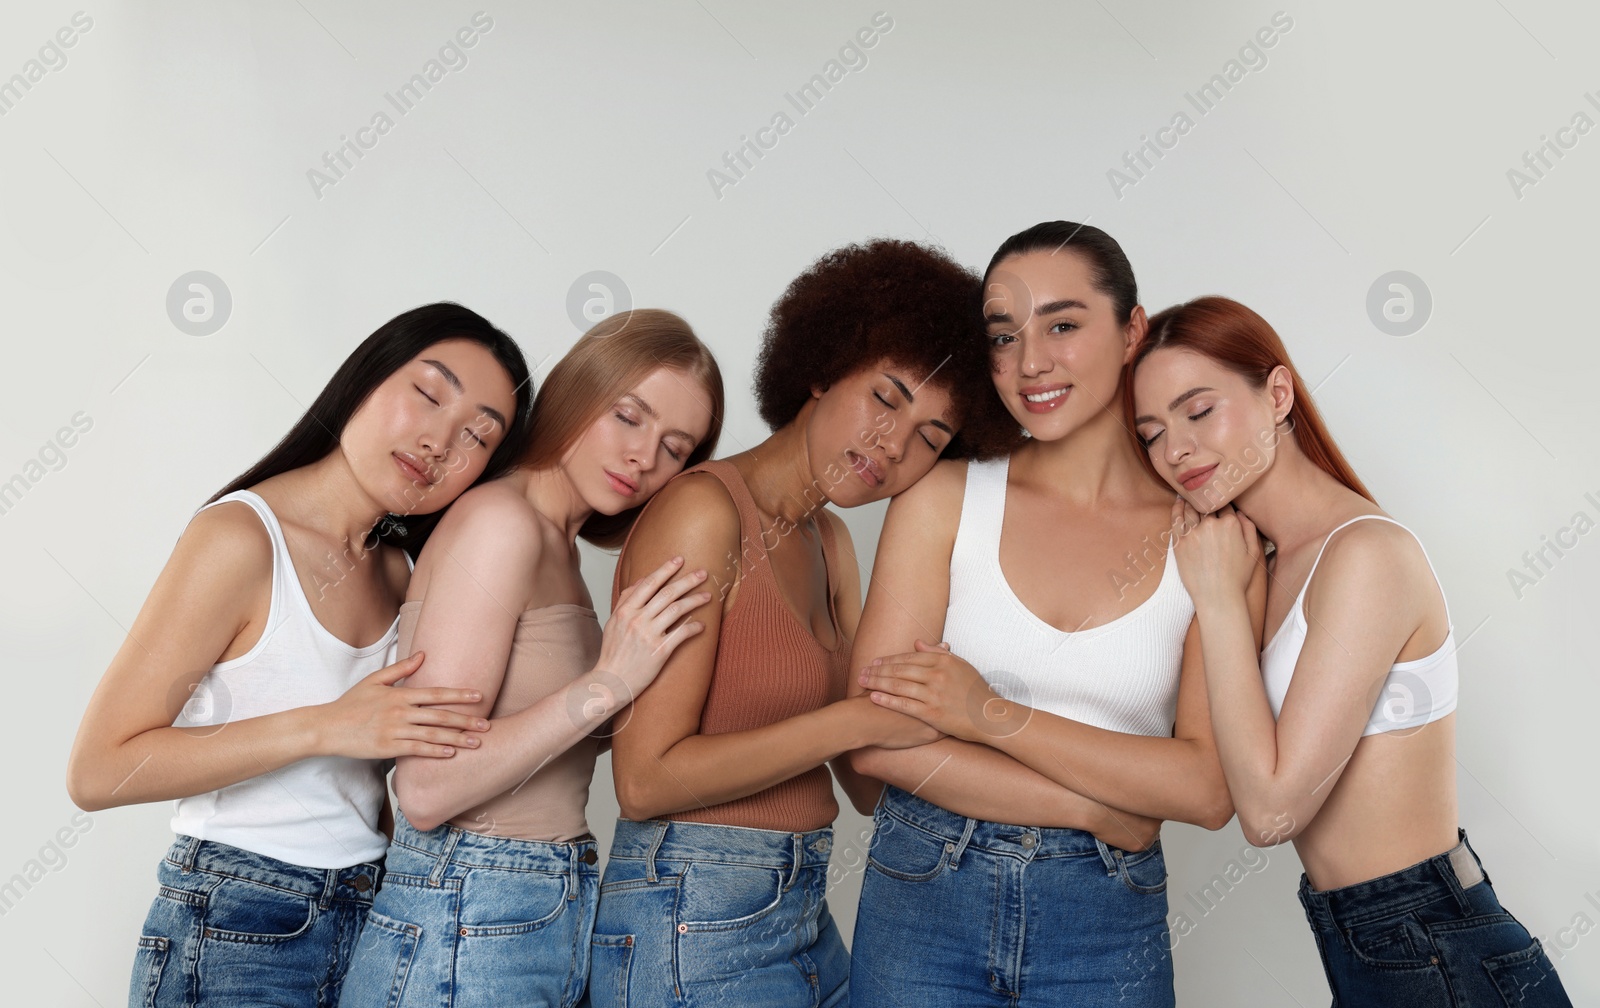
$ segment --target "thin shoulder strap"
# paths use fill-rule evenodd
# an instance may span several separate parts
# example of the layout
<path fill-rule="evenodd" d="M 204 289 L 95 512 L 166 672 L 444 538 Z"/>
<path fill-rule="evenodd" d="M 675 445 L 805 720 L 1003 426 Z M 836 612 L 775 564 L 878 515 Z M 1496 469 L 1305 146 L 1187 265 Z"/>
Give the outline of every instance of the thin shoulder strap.
<path fill-rule="evenodd" d="M 1425 548 L 1416 534 L 1405 525 L 1385 515 L 1366 514 L 1357 516 L 1343 523 L 1332 530 L 1326 536 L 1300 592 L 1300 600 L 1304 597 L 1314 575 L 1321 558 L 1333 536 L 1339 531 L 1351 524 L 1364 519 L 1375 519 L 1393 524 L 1405 531 L 1416 540 L 1443 599 L 1446 610 L 1447 624 L 1452 625 L 1449 615 L 1448 599 L 1444 595 L 1441 582 Z M 1297 599 L 1297 608 L 1301 605 Z"/>
<path fill-rule="evenodd" d="M 1326 535 L 1303 584 L 1300 594 L 1303 597 L 1313 578 L 1316 570 L 1327 547 L 1336 533 L 1346 527 L 1358 521 L 1365 519 L 1377 519 L 1390 522 L 1399 526 L 1399 523 L 1385 516 L 1372 514 L 1366 514 L 1357 516 L 1337 526 Z"/>

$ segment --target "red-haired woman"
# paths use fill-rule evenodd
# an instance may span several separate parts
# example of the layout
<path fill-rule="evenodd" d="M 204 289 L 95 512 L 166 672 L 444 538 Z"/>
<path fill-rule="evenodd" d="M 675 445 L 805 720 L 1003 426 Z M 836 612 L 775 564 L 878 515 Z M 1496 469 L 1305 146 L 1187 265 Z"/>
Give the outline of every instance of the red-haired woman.
<path fill-rule="evenodd" d="M 1277 334 L 1259 314 L 1225 297 L 1204 297 L 1158 313 L 1131 364 L 1127 412 L 1153 470 L 1181 495 L 1173 506 L 1179 568 L 1199 616 L 1216 744 L 1242 828 L 1250 842 L 1264 846 L 1292 839 L 1305 870 L 1299 891 L 1337 1003 L 1370 1006 L 1473 1005 L 1567 1006 L 1571 1004 L 1541 945 L 1501 905 L 1457 819 L 1454 747 L 1457 668 L 1449 611 L 1430 562 L 1413 533 L 1383 513 L 1334 444 Z M 1260 536 L 1272 543 L 1264 651 L 1251 622 L 1244 590 L 1261 561 Z"/>

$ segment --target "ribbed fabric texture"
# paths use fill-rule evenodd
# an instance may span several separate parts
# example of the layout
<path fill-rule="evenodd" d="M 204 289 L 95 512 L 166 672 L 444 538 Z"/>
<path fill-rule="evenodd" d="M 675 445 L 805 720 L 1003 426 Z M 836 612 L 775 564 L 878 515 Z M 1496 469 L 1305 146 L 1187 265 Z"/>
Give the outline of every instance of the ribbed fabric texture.
<path fill-rule="evenodd" d="M 757 507 L 735 465 L 721 460 L 705 462 L 676 478 L 703 471 L 721 481 L 739 510 L 741 550 L 738 560 L 738 590 L 731 608 L 722 620 L 714 668 L 701 719 L 700 734 L 709 735 L 757 728 L 814 710 L 845 697 L 852 642 L 840 638 L 835 651 L 826 650 L 792 612 L 776 581 L 767 556 Z M 829 769 L 821 765 L 767 789 L 733 801 L 667 815 L 663 819 L 803 833 L 831 824 L 839 811 Z M 831 600 L 835 590 L 836 548 L 830 522 L 818 520 Z M 622 588 L 619 565 L 612 596 L 614 606 Z M 830 601 L 830 617 L 838 629 Z"/>
<path fill-rule="evenodd" d="M 1012 591 L 1001 570 L 999 556 L 1009 460 L 969 463 L 960 521 L 951 559 L 950 592 L 944 635 L 953 652 L 974 665 L 997 692 L 1007 699 L 1107 730 L 1151 736 L 1170 736 L 1173 730 L 1184 640 L 1194 615 L 1194 606 L 1182 582 L 1169 544 L 1155 594 L 1134 610 L 1102 626 L 1071 632 L 1060 631 L 1030 612 Z M 1141 567 L 1155 577 L 1153 555 Z"/>

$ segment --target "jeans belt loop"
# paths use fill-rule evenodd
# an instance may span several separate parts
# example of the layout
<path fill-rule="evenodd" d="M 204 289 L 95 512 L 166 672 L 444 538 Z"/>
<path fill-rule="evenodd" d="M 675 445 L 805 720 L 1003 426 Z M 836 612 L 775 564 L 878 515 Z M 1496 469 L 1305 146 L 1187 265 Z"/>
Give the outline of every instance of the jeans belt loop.
<path fill-rule="evenodd" d="M 429 886 L 437 888 L 442 884 L 448 866 L 452 859 L 454 851 L 462 835 L 462 831 L 458 828 L 453 826 L 447 826 L 443 843 L 428 877 Z"/>
<path fill-rule="evenodd" d="M 799 877 L 805 855 L 804 846 L 804 834 L 798 832 L 791 834 L 791 863 L 780 890 L 786 893 L 792 889 Z"/>
<path fill-rule="evenodd" d="M 959 866 L 959 861 L 969 843 L 978 822 L 975 818 L 965 816 L 965 825 L 961 835 L 950 855 L 949 864 L 951 870 L 957 870 Z"/>
<path fill-rule="evenodd" d="M 185 836 L 179 862 L 181 871 L 186 874 L 194 870 L 197 858 L 202 841 L 192 836 Z"/>
<path fill-rule="evenodd" d="M 1463 841 L 1447 853 L 1448 859 L 1457 881 L 1463 890 L 1467 889 L 1484 880 L 1484 874 L 1477 860 Z"/>
<path fill-rule="evenodd" d="M 343 869 L 324 869 L 324 888 L 318 903 L 321 908 L 327 908 L 336 894 L 340 875 Z M 361 866 L 356 864 L 355 869 Z"/>
<path fill-rule="evenodd" d="M 652 885 L 658 883 L 658 875 L 656 867 L 656 859 L 665 840 L 669 825 L 667 820 L 651 820 L 650 825 L 653 831 L 654 835 L 645 855 L 645 866 L 647 882 Z"/>

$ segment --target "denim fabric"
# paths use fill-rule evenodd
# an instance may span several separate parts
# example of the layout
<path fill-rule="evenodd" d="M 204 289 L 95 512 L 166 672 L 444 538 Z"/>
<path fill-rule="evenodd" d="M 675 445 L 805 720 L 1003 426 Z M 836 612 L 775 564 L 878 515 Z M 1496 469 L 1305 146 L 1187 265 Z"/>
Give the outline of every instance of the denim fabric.
<path fill-rule="evenodd" d="M 1447 852 L 1397 872 L 1341 888 L 1318 892 L 1303 875 L 1299 893 L 1324 963 L 1335 1008 L 1425 1008 L 1516 1006 L 1523 1008 L 1571 1008 L 1571 1002 L 1542 947 L 1499 902 L 1488 876 L 1464 888 Z M 1461 830 L 1460 845 L 1478 860 Z"/>
<path fill-rule="evenodd" d="M 414 828 L 401 812 L 386 859 L 387 870 L 369 914 L 346 979 L 340 1008 L 513 1008 L 543 1006 L 567 1008 L 580 1002 L 588 973 L 590 939 L 598 893 L 597 851 L 593 839 L 555 843 L 491 837 L 444 825 L 424 833 Z"/>
<path fill-rule="evenodd" d="M 825 901 L 832 828 L 796 833 L 697 823 L 619 820 L 603 881 L 594 937 L 589 993 L 593 1008 L 677 1006 L 764 1008 L 843 1005 L 848 999 L 849 957 Z"/>
<path fill-rule="evenodd" d="M 372 862 L 341 869 L 316 869 L 296 865 L 220 843 L 179 836 L 158 868 L 159 889 L 140 936 L 130 987 L 129 1008 L 195 1008 L 239 1005 L 330 1008 L 338 1002 L 341 984 L 382 868 Z"/>
<path fill-rule="evenodd" d="M 852 946 L 851 1005 L 855 1008 L 954 1006 L 1073 1006 L 1077 1008 L 1170 1008 L 1174 1003 L 1172 961 L 1166 932 L 1166 870 L 1159 842 L 1146 851 L 1130 852 L 1108 846 L 1080 830 L 1016 826 L 962 817 L 891 786 L 879 801 Z"/>

